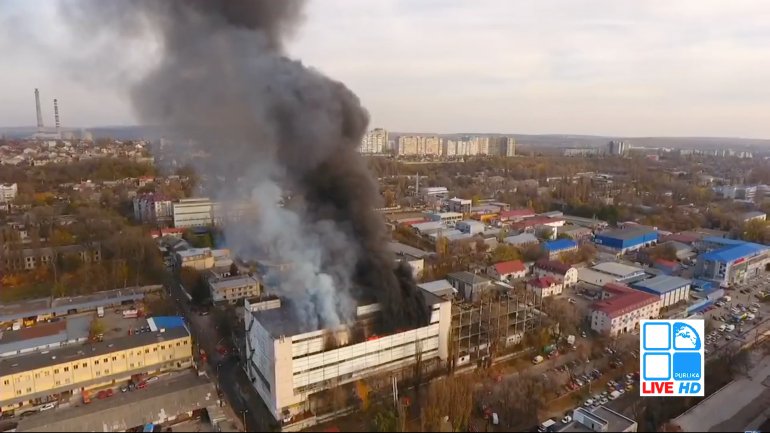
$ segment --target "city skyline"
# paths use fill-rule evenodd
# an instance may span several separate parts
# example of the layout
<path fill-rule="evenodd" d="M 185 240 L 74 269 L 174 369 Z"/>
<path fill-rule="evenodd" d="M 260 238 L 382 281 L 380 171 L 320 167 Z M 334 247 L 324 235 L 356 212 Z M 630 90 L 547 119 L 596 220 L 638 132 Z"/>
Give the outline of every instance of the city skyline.
<path fill-rule="evenodd" d="M 685 2 L 672 6 L 663 2 L 623 3 L 594 0 L 579 4 L 484 1 L 467 4 L 460 2 L 385 2 L 362 4 L 347 0 L 336 0 L 332 3 L 309 1 L 306 19 L 287 48 L 288 54 L 348 85 L 358 95 L 371 114 L 370 128 L 381 127 L 394 132 L 541 134 L 555 133 L 621 136 L 706 136 L 770 138 L 770 128 L 762 117 L 766 111 L 770 81 L 770 33 L 761 25 L 770 15 L 770 5 L 754 0 L 727 5 L 716 2 Z M 53 3 L 10 1 L 0 10 L 0 49 L 15 53 L 16 58 L 0 71 L 5 105 L 0 106 L 0 126 L 31 126 L 35 125 L 34 88 L 40 88 L 45 125 L 53 125 L 52 99 L 60 100 L 63 128 L 136 124 L 124 89 L 114 83 L 132 75 L 117 66 L 97 80 L 81 70 L 96 66 L 100 73 L 109 59 L 86 48 L 74 49 Z M 145 60 L 147 50 L 129 51 L 123 57 Z"/>

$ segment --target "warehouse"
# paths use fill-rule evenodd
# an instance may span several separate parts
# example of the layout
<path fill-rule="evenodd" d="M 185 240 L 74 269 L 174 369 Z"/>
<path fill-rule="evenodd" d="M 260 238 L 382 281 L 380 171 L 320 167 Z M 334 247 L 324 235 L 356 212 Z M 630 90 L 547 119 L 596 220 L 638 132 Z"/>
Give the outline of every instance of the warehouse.
<path fill-rule="evenodd" d="M 640 249 L 647 246 L 654 245 L 658 239 L 658 232 L 653 229 L 645 227 L 631 227 L 633 228 L 610 230 L 595 235 L 594 242 L 599 246 L 614 252 L 622 254 L 628 251 L 632 251 Z"/>
<path fill-rule="evenodd" d="M 543 243 L 543 247 L 546 252 L 548 252 L 550 259 L 556 258 L 560 254 L 578 250 L 578 244 L 574 240 L 568 239 L 558 239 L 556 240 Z"/>
<path fill-rule="evenodd" d="M 644 270 L 636 267 L 615 262 L 604 262 L 592 267 L 593 270 L 612 276 L 617 281 L 627 283 L 631 281 L 637 281 L 647 276 Z"/>
<path fill-rule="evenodd" d="M 767 246 L 748 242 L 715 237 L 704 238 L 698 248 L 709 250 L 698 257 L 695 275 L 699 278 L 717 283 L 722 287 L 743 283 L 761 273 L 770 260 L 769 250 Z"/>
<path fill-rule="evenodd" d="M 691 284 L 691 280 L 686 279 L 673 276 L 661 275 L 650 279 L 631 284 L 632 288 L 659 296 L 661 303 L 661 307 L 667 307 L 688 299 Z"/>

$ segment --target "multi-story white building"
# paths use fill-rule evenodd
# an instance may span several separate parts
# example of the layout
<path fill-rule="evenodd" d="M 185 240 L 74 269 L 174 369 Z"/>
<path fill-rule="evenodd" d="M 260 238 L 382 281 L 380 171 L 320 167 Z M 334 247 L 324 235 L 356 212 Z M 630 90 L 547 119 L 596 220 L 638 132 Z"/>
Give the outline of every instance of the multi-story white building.
<path fill-rule="evenodd" d="M 212 302 L 216 304 L 221 303 L 226 303 L 235 304 L 242 299 L 260 296 L 261 292 L 261 284 L 255 277 L 248 275 L 238 275 L 227 277 L 211 277 L 208 281 Z"/>
<path fill-rule="evenodd" d="M 245 304 L 246 350 L 246 371 L 256 390 L 276 420 L 291 423 L 294 416 L 310 412 L 319 415 L 328 410 L 329 400 L 326 390 L 342 387 L 375 376 L 384 376 L 391 372 L 399 371 L 420 362 L 423 366 L 445 362 L 449 356 L 449 337 L 451 325 L 451 302 L 422 290 L 431 311 L 430 323 L 423 327 L 403 331 L 388 335 L 374 335 L 371 324 L 378 318 L 380 308 L 377 303 L 357 307 L 355 323 L 349 326 L 342 325 L 336 329 L 307 329 L 306 320 L 290 305 L 282 305 L 274 300 L 267 303 L 251 304 L 248 299 Z"/>
<path fill-rule="evenodd" d="M 160 195 L 154 194 L 143 194 L 133 198 L 134 214 L 135 220 L 145 223 L 157 223 L 164 224 L 171 223 L 173 219 L 173 204 L 171 200 Z"/>
<path fill-rule="evenodd" d="M 187 199 L 182 199 L 177 202 L 173 203 L 173 219 L 174 227 L 181 228 L 207 226 L 213 224 L 213 218 L 212 213 L 213 205 L 210 199 L 206 198 L 191 198 Z"/>
<path fill-rule="evenodd" d="M 501 151 L 502 155 L 508 157 L 512 157 L 516 155 L 515 150 L 516 146 L 514 137 L 505 137 L 504 149 L 501 149 Z"/>
<path fill-rule="evenodd" d="M 388 146 L 388 133 L 385 129 L 379 128 L 375 128 L 364 135 L 359 150 L 362 153 L 383 153 Z"/>
<path fill-rule="evenodd" d="M 16 183 L 11 184 L 0 184 L 0 205 L 6 205 L 12 202 L 16 197 L 18 192 L 18 188 Z"/>
<path fill-rule="evenodd" d="M 597 332 L 605 335 L 614 336 L 625 333 L 633 332 L 638 329 L 640 320 L 653 319 L 659 316 L 661 305 L 661 299 L 657 296 L 635 290 L 618 283 L 608 283 L 603 287 L 602 294 L 603 299 L 592 306 L 591 319 L 591 328 Z"/>
<path fill-rule="evenodd" d="M 490 145 L 488 137 L 462 137 L 458 139 L 445 140 L 443 147 L 443 156 L 470 156 L 485 155 L 489 154 Z"/>

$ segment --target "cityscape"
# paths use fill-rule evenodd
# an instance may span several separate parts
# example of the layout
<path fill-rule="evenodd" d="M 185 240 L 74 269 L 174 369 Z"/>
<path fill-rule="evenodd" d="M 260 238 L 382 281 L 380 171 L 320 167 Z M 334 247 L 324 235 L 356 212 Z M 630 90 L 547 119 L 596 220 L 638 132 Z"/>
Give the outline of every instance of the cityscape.
<path fill-rule="evenodd" d="M 656 133 L 656 117 L 644 117 L 650 132 L 641 135 L 606 116 L 606 134 L 540 132 L 512 116 L 495 129 L 469 120 L 497 116 L 471 95 L 474 69 L 461 69 L 467 124 L 437 104 L 431 115 L 415 115 L 408 99 L 429 84 L 405 71 L 394 87 L 371 92 L 357 75 L 373 59 L 363 52 L 335 63 L 336 49 L 328 48 L 329 63 L 316 67 L 295 53 L 314 51 L 334 21 L 317 1 L 232 0 L 131 2 L 78 0 L 44 5 L 39 19 L 56 24 L 52 37 L 93 57 L 83 65 L 74 53 L 64 63 L 43 55 L 46 38 L 35 40 L 42 58 L 0 72 L 0 85 L 18 107 L 0 107 L 0 431 L 373 431 L 536 431 L 541 432 L 770 431 L 770 132 L 709 134 L 724 118 L 684 134 Z M 701 352 L 703 394 L 678 397 L 652 394 L 647 324 L 698 324 L 704 330 L 673 336 L 672 353 L 684 341 Z M 335 33 L 370 25 L 378 19 L 430 19 L 466 32 L 452 17 L 463 5 L 364 6 L 340 0 L 350 17 L 367 17 Z M 8 36 L 0 35 L 0 48 L 24 37 L 35 8 L 14 1 L 0 7 L 0 27 L 8 23 Z M 70 95 L 78 85 L 103 85 L 122 95 L 116 106 L 107 95 L 97 110 Z M 508 7 L 491 0 L 475 5 L 484 35 L 507 35 L 494 17 Z M 509 63 L 486 60 L 475 72 L 504 96 L 507 83 L 496 76 Z M 693 14 L 724 17 L 727 29 L 745 22 L 728 7 L 687 4 Z M 409 45 L 391 44 L 420 54 L 439 37 L 412 33 Z M 697 117 L 723 102 L 703 87 Z M 562 95 L 569 105 L 572 87 L 541 91 L 544 102 Z M 381 65 L 385 72 L 366 72 L 379 87 L 396 70 Z M 564 131 L 574 120 L 553 115 L 551 131 Z M 641 5 L 601 13 L 596 16 L 617 18 Z M 732 88 L 713 73 L 705 86 Z M 542 17 L 548 12 L 528 5 L 524 15 Z M 620 111 L 599 92 L 594 103 Z M 577 82 L 595 83 L 572 64 Z M 391 112 L 382 108 L 394 97 L 404 100 Z M 64 83 L 53 87 L 37 67 Z M 450 58 L 455 51 L 437 50 L 435 59 Z M 577 61 L 565 50 L 555 50 L 559 58 Z M 598 18 L 602 32 L 615 26 Z"/>

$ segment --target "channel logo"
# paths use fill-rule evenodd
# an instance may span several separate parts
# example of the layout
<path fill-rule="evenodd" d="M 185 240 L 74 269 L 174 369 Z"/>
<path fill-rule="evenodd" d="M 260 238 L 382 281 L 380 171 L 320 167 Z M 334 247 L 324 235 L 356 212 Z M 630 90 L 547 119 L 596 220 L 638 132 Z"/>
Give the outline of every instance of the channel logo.
<path fill-rule="evenodd" d="M 641 320 L 640 354 L 640 396 L 704 396 L 704 320 Z"/>

